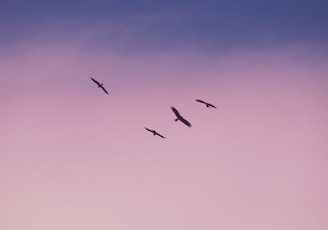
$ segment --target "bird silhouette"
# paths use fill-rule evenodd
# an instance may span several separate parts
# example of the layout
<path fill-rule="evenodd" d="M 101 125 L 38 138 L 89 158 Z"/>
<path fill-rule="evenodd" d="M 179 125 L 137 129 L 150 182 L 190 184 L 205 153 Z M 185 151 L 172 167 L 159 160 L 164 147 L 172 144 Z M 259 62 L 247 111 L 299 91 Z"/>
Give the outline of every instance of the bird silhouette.
<path fill-rule="evenodd" d="M 154 137 L 156 135 L 162 138 L 166 138 L 165 137 L 158 133 L 154 130 L 149 129 L 145 127 L 144 127 L 146 130 L 152 133 L 153 133 Z"/>
<path fill-rule="evenodd" d="M 98 85 L 98 88 L 100 88 L 107 94 L 108 94 L 107 90 L 104 88 L 103 84 L 98 82 L 98 81 L 91 77 L 91 80 Z"/>
<path fill-rule="evenodd" d="M 177 118 L 174 120 L 177 121 L 179 120 L 187 126 L 190 127 L 192 126 L 190 122 L 183 118 L 175 107 L 171 106 L 172 111 L 173 111 Z"/>
<path fill-rule="evenodd" d="M 205 104 L 207 108 L 213 107 L 211 108 L 216 108 L 216 106 L 215 106 L 212 104 L 211 104 L 199 99 L 196 99 L 195 101 Z"/>

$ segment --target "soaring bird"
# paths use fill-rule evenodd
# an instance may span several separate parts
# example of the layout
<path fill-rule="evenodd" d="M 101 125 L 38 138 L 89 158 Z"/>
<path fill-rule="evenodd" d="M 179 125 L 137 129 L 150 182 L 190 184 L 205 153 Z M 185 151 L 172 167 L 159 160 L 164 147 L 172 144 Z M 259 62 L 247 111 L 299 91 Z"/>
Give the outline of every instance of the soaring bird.
<path fill-rule="evenodd" d="M 213 107 L 211 108 L 216 108 L 216 106 L 215 106 L 212 104 L 211 104 L 199 99 L 196 99 L 195 101 L 205 104 L 207 108 Z"/>
<path fill-rule="evenodd" d="M 98 81 L 91 77 L 91 80 L 98 85 L 98 88 L 100 88 L 107 94 L 108 94 L 107 90 L 104 88 L 103 83 L 99 83 Z"/>
<path fill-rule="evenodd" d="M 176 117 L 175 121 L 181 120 L 180 121 L 186 125 L 186 126 L 191 127 L 191 123 L 182 117 L 178 111 L 175 107 L 171 106 L 172 111 L 173 111 L 177 118 Z"/>
<path fill-rule="evenodd" d="M 149 129 L 145 127 L 146 130 L 152 133 L 153 133 L 154 136 L 157 135 L 160 137 L 165 138 L 165 137 L 158 133 L 154 130 Z"/>

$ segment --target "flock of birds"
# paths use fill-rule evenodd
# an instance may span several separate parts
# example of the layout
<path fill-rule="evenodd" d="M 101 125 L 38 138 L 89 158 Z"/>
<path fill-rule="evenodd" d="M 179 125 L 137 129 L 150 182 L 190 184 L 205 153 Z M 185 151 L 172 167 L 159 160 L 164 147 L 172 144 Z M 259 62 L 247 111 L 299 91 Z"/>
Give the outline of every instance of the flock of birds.
<path fill-rule="evenodd" d="M 176 116 L 175 121 L 180 121 L 187 126 L 190 127 L 192 126 L 190 122 L 183 117 L 175 107 L 171 106 L 171 109 L 175 115 Z M 97 83 L 98 88 L 101 88 L 106 94 L 110 94 L 108 92 L 105 88 L 103 84 L 103 83 L 98 82 L 98 81 L 91 77 L 91 79 L 96 85 Z M 207 108 L 217 108 L 214 105 L 199 99 L 194 100 L 196 101 L 205 105 L 206 105 Z M 162 138 L 166 138 L 165 137 L 156 131 L 145 127 L 146 130 L 152 133 L 155 137 L 156 135 Z"/>

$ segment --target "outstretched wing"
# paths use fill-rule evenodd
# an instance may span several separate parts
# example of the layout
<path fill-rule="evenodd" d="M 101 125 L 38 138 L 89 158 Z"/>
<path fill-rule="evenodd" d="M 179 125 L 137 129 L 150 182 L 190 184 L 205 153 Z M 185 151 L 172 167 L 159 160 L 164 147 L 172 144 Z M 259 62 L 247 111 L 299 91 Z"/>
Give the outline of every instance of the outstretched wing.
<path fill-rule="evenodd" d="M 94 78 L 90 77 L 92 81 L 98 85 L 100 85 L 100 83 L 96 80 Z"/>
<path fill-rule="evenodd" d="M 102 86 L 100 86 L 105 93 L 108 94 L 107 90 L 101 85 Z"/>
<path fill-rule="evenodd" d="M 205 104 L 207 103 L 203 101 L 204 100 L 196 99 L 195 101 Z"/>
<path fill-rule="evenodd" d="M 154 131 L 149 129 L 145 127 L 144 127 L 147 131 L 152 132 Z"/>
<path fill-rule="evenodd" d="M 216 109 L 217 107 L 212 104 L 208 104 L 208 106 Z"/>
<path fill-rule="evenodd" d="M 199 99 L 194 100 L 201 103 L 202 103 L 206 105 L 206 107 L 210 107 L 215 108 L 217 107 L 215 106 L 214 105 Z"/>
<path fill-rule="evenodd" d="M 192 126 L 191 123 L 182 117 L 180 117 L 180 121 L 186 125 L 186 126 L 191 127 Z"/>
<path fill-rule="evenodd" d="M 182 117 L 179 113 L 177 109 L 175 107 L 171 106 L 172 111 L 173 111 L 177 118 L 181 119 Z"/>
<path fill-rule="evenodd" d="M 156 135 L 160 136 L 162 138 L 166 138 L 160 134 L 156 132 Z"/>

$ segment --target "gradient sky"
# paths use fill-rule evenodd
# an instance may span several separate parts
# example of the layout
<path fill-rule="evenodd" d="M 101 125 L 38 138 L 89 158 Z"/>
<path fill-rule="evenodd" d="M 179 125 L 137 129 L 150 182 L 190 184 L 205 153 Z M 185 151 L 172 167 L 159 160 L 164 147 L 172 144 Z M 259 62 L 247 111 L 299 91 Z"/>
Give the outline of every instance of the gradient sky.
<path fill-rule="evenodd" d="M 233 1 L 85 1 L 69 0 L 65 1 L 0 1 L 0 103 L 1 107 L 0 134 L 0 230 L 87 230 L 91 229 L 142 230 L 218 230 L 293 230 L 328 230 L 328 122 L 328 30 L 327 2 L 323 1 L 273 1 L 269 0 Z M 189 128 L 175 121 L 170 106 L 175 106 L 194 127 Z M 193 100 L 198 98 L 214 103 L 218 109 L 209 109 Z M 105 94 L 90 80 L 91 76 L 103 83 L 110 93 Z M 143 128 L 155 129 L 168 139 L 155 138 Z"/>

